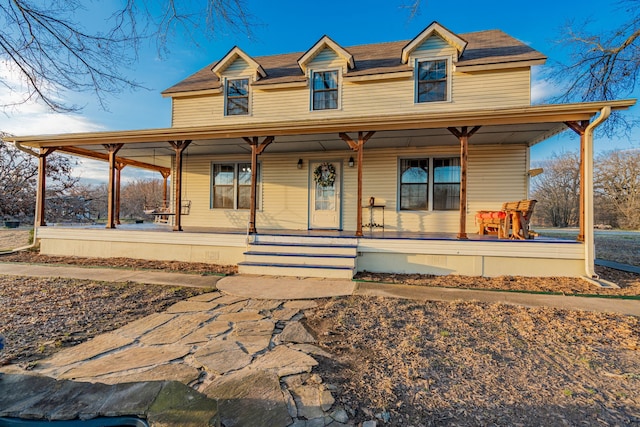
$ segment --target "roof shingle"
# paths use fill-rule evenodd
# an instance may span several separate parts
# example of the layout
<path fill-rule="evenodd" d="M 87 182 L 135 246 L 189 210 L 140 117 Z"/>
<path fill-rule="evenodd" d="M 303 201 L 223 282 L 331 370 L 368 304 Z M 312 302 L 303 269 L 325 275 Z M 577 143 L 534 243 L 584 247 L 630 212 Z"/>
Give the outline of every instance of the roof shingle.
<path fill-rule="evenodd" d="M 461 66 L 483 65 L 527 61 L 546 60 L 545 56 L 529 46 L 499 30 L 489 30 L 459 35 L 469 43 L 456 65 Z M 355 60 L 355 68 L 348 72 L 347 76 L 355 76 L 410 71 L 411 67 L 401 62 L 402 49 L 409 41 L 401 41 L 352 46 L 344 49 L 352 54 Z M 298 52 L 286 54 L 254 57 L 254 60 L 262 66 L 267 76 L 252 84 L 257 86 L 268 84 L 301 82 L 307 79 L 296 62 L 305 52 Z M 184 92 L 218 89 L 221 84 L 219 78 L 210 70 L 216 65 L 216 61 L 162 92 L 167 95 Z"/>

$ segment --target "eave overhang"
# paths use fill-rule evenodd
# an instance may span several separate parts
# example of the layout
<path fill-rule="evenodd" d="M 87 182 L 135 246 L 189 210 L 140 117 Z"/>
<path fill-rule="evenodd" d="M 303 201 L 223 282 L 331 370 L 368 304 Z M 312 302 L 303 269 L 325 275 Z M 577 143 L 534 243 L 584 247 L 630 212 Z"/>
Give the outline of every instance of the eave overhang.
<path fill-rule="evenodd" d="M 609 106 L 614 110 L 624 110 L 636 104 L 636 99 L 568 104 L 539 105 L 517 108 L 504 108 L 448 112 L 437 112 L 376 116 L 367 116 L 344 118 L 328 118 L 298 121 L 269 122 L 198 127 L 166 128 L 139 130 L 49 135 L 25 136 L 13 136 L 5 139 L 32 147 L 44 147 L 85 146 L 115 143 L 134 143 L 157 142 L 177 140 L 208 140 L 237 138 L 241 139 L 248 136 L 286 136 L 365 131 L 391 131 L 444 128 L 454 126 L 487 126 L 541 123 L 562 124 L 567 121 L 589 120 L 603 108 Z"/>

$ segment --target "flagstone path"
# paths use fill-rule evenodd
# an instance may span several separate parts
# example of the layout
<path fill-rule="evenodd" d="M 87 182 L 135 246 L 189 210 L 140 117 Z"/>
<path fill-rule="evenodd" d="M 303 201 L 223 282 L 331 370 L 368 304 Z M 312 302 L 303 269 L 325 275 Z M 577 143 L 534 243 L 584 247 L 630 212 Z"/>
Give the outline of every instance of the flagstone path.
<path fill-rule="evenodd" d="M 95 383 L 95 389 L 135 382 L 146 384 L 164 384 L 152 389 L 155 396 L 172 381 L 184 384 L 204 398 L 217 403 L 219 420 L 227 427 L 238 426 L 327 426 L 336 427 L 347 425 L 349 418 L 345 410 L 335 405 L 331 391 L 333 387 L 311 372 L 317 362 L 314 356 L 332 357 L 314 344 L 315 340 L 300 321 L 304 310 L 317 306 L 313 300 L 258 300 L 212 292 L 200 295 L 177 303 L 164 312 L 151 315 L 77 346 L 66 349 L 41 362 L 29 373 L 49 377 L 61 382 L 77 384 Z M 48 418 L 60 408 L 40 411 L 40 418 Z M 92 413 L 82 413 L 85 418 L 102 415 L 99 410 Z M 8 373 L 21 374 L 14 369 L 3 370 Z"/>

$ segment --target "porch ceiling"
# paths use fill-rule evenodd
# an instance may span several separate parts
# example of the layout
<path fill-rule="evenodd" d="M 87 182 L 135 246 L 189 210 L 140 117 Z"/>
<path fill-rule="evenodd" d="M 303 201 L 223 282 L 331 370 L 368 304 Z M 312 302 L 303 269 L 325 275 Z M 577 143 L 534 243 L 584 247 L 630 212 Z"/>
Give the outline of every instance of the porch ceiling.
<path fill-rule="evenodd" d="M 528 124 L 484 126 L 470 139 L 470 144 L 524 144 L 532 145 L 550 136 L 566 129 L 566 125 L 559 123 L 538 123 Z M 391 131 L 378 131 L 367 143 L 364 149 L 380 148 L 423 147 L 428 146 L 459 145 L 459 140 L 445 128 L 435 129 L 414 129 Z M 304 135 L 278 135 L 265 153 L 305 152 L 349 150 L 348 146 L 335 132 Z M 188 146 L 188 154 L 195 155 L 251 154 L 250 146 L 240 138 L 226 138 L 222 139 L 196 139 Z M 126 158 L 151 160 L 173 155 L 173 150 L 167 142 L 130 143 L 123 146 L 118 155 Z M 89 145 L 81 145 L 81 147 L 99 152 L 106 152 L 103 146 Z"/>
<path fill-rule="evenodd" d="M 615 110 L 626 109 L 635 104 L 635 99 L 618 101 L 571 104 L 540 105 L 523 108 L 490 109 L 459 112 L 347 118 L 238 125 L 122 131 L 112 132 L 15 137 L 13 141 L 32 147 L 78 147 L 101 153 L 107 153 L 102 144 L 125 143 L 117 156 L 168 167 L 174 152 L 167 140 L 192 140 L 187 154 L 194 155 L 250 154 L 250 146 L 241 138 L 251 136 L 275 136 L 275 141 L 266 149 L 269 153 L 349 150 L 348 145 L 339 137 L 338 132 L 348 132 L 355 138 L 358 131 L 376 131 L 375 135 L 365 144 L 365 149 L 392 147 L 421 147 L 433 145 L 459 145 L 459 140 L 448 131 L 447 127 L 483 126 L 469 141 L 469 145 L 492 144 L 522 144 L 533 145 L 567 129 L 565 121 L 589 120 L 606 105 Z"/>

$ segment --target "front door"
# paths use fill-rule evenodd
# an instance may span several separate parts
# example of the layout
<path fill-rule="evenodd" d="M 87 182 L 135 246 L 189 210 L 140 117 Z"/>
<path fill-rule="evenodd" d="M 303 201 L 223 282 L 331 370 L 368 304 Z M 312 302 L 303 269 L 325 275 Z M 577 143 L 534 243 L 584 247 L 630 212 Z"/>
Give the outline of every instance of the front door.
<path fill-rule="evenodd" d="M 341 224 L 341 164 L 337 162 L 310 162 L 311 175 L 310 184 L 309 229 L 339 229 Z"/>

